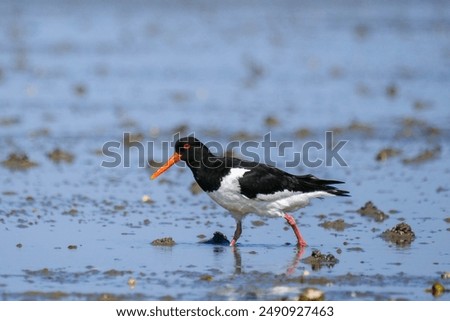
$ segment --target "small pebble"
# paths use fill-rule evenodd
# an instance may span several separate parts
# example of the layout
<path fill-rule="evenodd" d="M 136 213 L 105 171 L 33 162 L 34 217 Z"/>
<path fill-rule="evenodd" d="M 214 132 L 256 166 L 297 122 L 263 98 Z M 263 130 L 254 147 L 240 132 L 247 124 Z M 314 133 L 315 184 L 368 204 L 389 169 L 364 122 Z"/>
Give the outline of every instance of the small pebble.
<path fill-rule="evenodd" d="M 202 244 L 207 244 L 224 245 L 229 245 L 230 243 L 225 235 L 221 232 L 218 232 L 218 231 L 214 233 L 212 238 L 207 240 L 201 241 Z"/>
<path fill-rule="evenodd" d="M 72 163 L 74 159 L 74 155 L 68 152 L 62 150 L 58 148 L 56 148 L 51 152 L 47 154 L 47 157 L 53 161 L 53 162 L 58 163 L 64 162 L 68 163 Z"/>
<path fill-rule="evenodd" d="M 415 237 L 415 234 L 411 228 L 407 223 L 403 222 L 396 225 L 396 226 L 392 228 L 387 230 L 381 234 L 381 237 L 385 240 L 396 244 L 402 246 L 410 244 L 414 241 Z"/>
<path fill-rule="evenodd" d="M 378 152 L 375 158 L 378 161 L 384 161 L 390 158 L 397 156 L 401 154 L 401 150 L 392 148 L 384 148 Z"/>
<path fill-rule="evenodd" d="M 157 246 L 174 246 L 176 244 L 174 240 L 170 237 L 165 237 L 163 238 L 157 239 L 151 242 L 152 245 Z"/>
<path fill-rule="evenodd" d="M 265 121 L 265 125 L 268 126 L 275 126 L 279 125 L 279 121 L 276 117 L 272 116 L 267 116 L 269 117 L 266 117 Z"/>
<path fill-rule="evenodd" d="M 324 292 L 321 291 L 321 290 L 314 288 L 306 288 L 299 296 L 298 300 L 301 301 L 320 301 L 324 300 L 325 297 Z"/>
<path fill-rule="evenodd" d="M 432 149 L 427 149 L 412 157 L 403 159 L 402 162 L 405 164 L 419 164 L 424 162 L 430 160 L 436 159 L 439 155 L 441 151 L 441 147 L 437 146 Z"/>
<path fill-rule="evenodd" d="M 132 278 L 129 278 L 127 282 L 127 283 L 130 288 L 134 288 L 136 285 L 136 279 Z"/>
<path fill-rule="evenodd" d="M 6 167 L 12 170 L 25 170 L 39 165 L 35 162 L 31 161 L 26 154 L 17 154 L 13 153 L 9 155 L 7 159 L 2 162 L 1 163 Z"/>
<path fill-rule="evenodd" d="M 251 221 L 251 224 L 256 227 L 265 225 L 265 222 L 260 220 L 253 220 L 255 221 Z"/>
<path fill-rule="evenodd" d="M 200 279 L 200 280 L 204 281 L 208 281 L 209 282 L 213 280 L 213 276 L 212 276 L 208 274 L 205 274 L 201 276 Z"/>
<path fill-rule="evenodd" d="M 76 95 L 78 96 L 82 96 L 86 95 L 87 89 L 87 87 L 83 84 L 77 84 L 73 86 L 73 90 Z"/>
<path fill-rule="evenodd" d="M 357 210 L 357 213 L 361 214 L 362 216 L 369 217 L 373 219 L 377 222 L 381 222 L 390 217 L 386 214 L 384 212 L 380 210 L 370 201 L 367 201 L 364 206 Z"/>
<path fill-rule="evenodd" d="M 294 133 L 297 138 L 304 138 L 310 136 L 312 134 L 310 129 L 305 128 L 301 128 L 297 130 L 296 129 L 295 133 Z"/>
<path fill-rule="evenodd" d="M 388 96 L 392 98 L 396 96 L 397 96 L 398 92 L 398 87 L 394 84 L 390 84 L 392 85 L 387 86 L 385 90 L 387 96 Z"/>
<path fill-rule="evenodd" d="M 312 270 L 316 271 L 320 269 L 324 266 L 331 268 L 336 264 L 340 261 L 339 260 L 331 254 L 323 254 L 318 250 L 312 250 L 311 256 L 308 257 L 302 260 L 304 263 L 312 265 L 311 266 Z"/>
<path fill-rule="evenodd" d="M 450 272 L 445 272 L 441 274 L 441 278 L 444 279 L 450 279 Z"/>
<path fill-rule="evenodd" d="M 438 296 L 442 295 L 445 290 L 444 286 L 440 283 L 439 282 L 435 282 L 432 286 L 431 291 L 433 296 L 437 297 Z"/>
<path fill-rule="evenodd" d="M 154 200 L 148 195 L 143 195 L 141 199 L 142 202 L 145 203 L 150 204 L 154 203 Z"/>

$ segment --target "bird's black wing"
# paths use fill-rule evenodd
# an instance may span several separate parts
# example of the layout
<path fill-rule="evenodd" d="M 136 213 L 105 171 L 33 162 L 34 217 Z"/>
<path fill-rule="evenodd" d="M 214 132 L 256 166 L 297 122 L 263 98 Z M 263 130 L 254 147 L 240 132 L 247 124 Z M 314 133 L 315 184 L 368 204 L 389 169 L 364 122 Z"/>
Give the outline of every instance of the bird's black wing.
<path fill-rule="evenodd" d="M 347 191 L 337 189 L 337 188 L 331 185 L 344 183 L 336 180 L 326 180 L 320 179 L 312 175 L 306 175 L 298 176 L 283 171 L 277 168 L 266 165 L 253 162 L 239 160 L 234 162 L 233 167 L 250 169 L 238 180 L 239 182 L 242 194 L 249 198 L 256 198 L 258 194 L 272 194 L 286 190 L 305 193 L 317 191 L 324 191 L 334 195 L 343 196 L 349 196 Z"/>

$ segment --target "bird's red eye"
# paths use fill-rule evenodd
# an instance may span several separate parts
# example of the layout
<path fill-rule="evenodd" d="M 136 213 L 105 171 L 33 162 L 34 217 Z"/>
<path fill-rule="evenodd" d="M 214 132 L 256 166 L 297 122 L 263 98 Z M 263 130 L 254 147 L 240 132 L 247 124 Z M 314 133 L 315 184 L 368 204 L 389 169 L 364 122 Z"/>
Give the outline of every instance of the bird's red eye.
<path fill-rule="evenodd" d="M 183 145 L 183 148 L 187 150 L 188 149 L 190 148 L 190 144 L 187 143 Z"/>

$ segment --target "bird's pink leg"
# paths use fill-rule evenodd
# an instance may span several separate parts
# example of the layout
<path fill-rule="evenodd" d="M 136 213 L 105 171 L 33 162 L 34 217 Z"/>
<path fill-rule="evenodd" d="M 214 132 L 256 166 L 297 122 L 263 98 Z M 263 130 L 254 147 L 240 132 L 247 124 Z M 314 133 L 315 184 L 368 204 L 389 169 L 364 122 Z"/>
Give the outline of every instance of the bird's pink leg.
<path fill-rule="evenodd" d="M 294 217 L 286 213 L 285 212 L 284 217 L 293 230 L 297 238 L 299 247 L 306 247 L 307 245 L 306 241 L 303 238 L 298 228 L 295 220 Z"/>
<path fill-rule="evenodd" d="M 242 231 L 242 224 L 241 220 L 236 220 L 237 223 L 236 228 L 232 241 L 230 242 L 230 246 L 234 247 L 235 246 L 237 241 L 241 235 Z"/>

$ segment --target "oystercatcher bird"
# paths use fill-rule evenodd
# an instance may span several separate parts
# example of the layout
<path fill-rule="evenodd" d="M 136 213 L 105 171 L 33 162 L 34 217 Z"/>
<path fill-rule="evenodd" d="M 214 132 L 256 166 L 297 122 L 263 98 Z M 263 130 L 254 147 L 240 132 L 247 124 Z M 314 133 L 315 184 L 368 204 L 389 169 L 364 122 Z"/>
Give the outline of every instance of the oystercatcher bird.
<path fill-rule="evenodd" d="M 172 157 L 152 175 L 151 180 L 156 178 L 180 160 L 184 161 L 191 170 L 197 183 L 213 200 L 230 212 L 236 221 L 236 228 L 230 246 L 235 246 L 242 232 L 242 220 L 247 214 L 254 213 L 258 215 L 270 217 L 283 217 L 292 228 L 296 236 L 299 248 L 307 245 L 298 228 L 294 217 L 287 213 L 295 211 L 309 204 L 310 200 L 314 198 L 321 198 L 327 196 L 350 196 L 348 191 L 338 189 L 331 185 L 344 183 L 340 181 L 320 179 L 312 175 L 294 175 L 283 171 L 277 168 L 264 164 L 231 157 L 220 157 L 211 153 L 207 146 L 194 137 L 190 136 L 179 139 L 175 144 L 175 151 Z"/>

